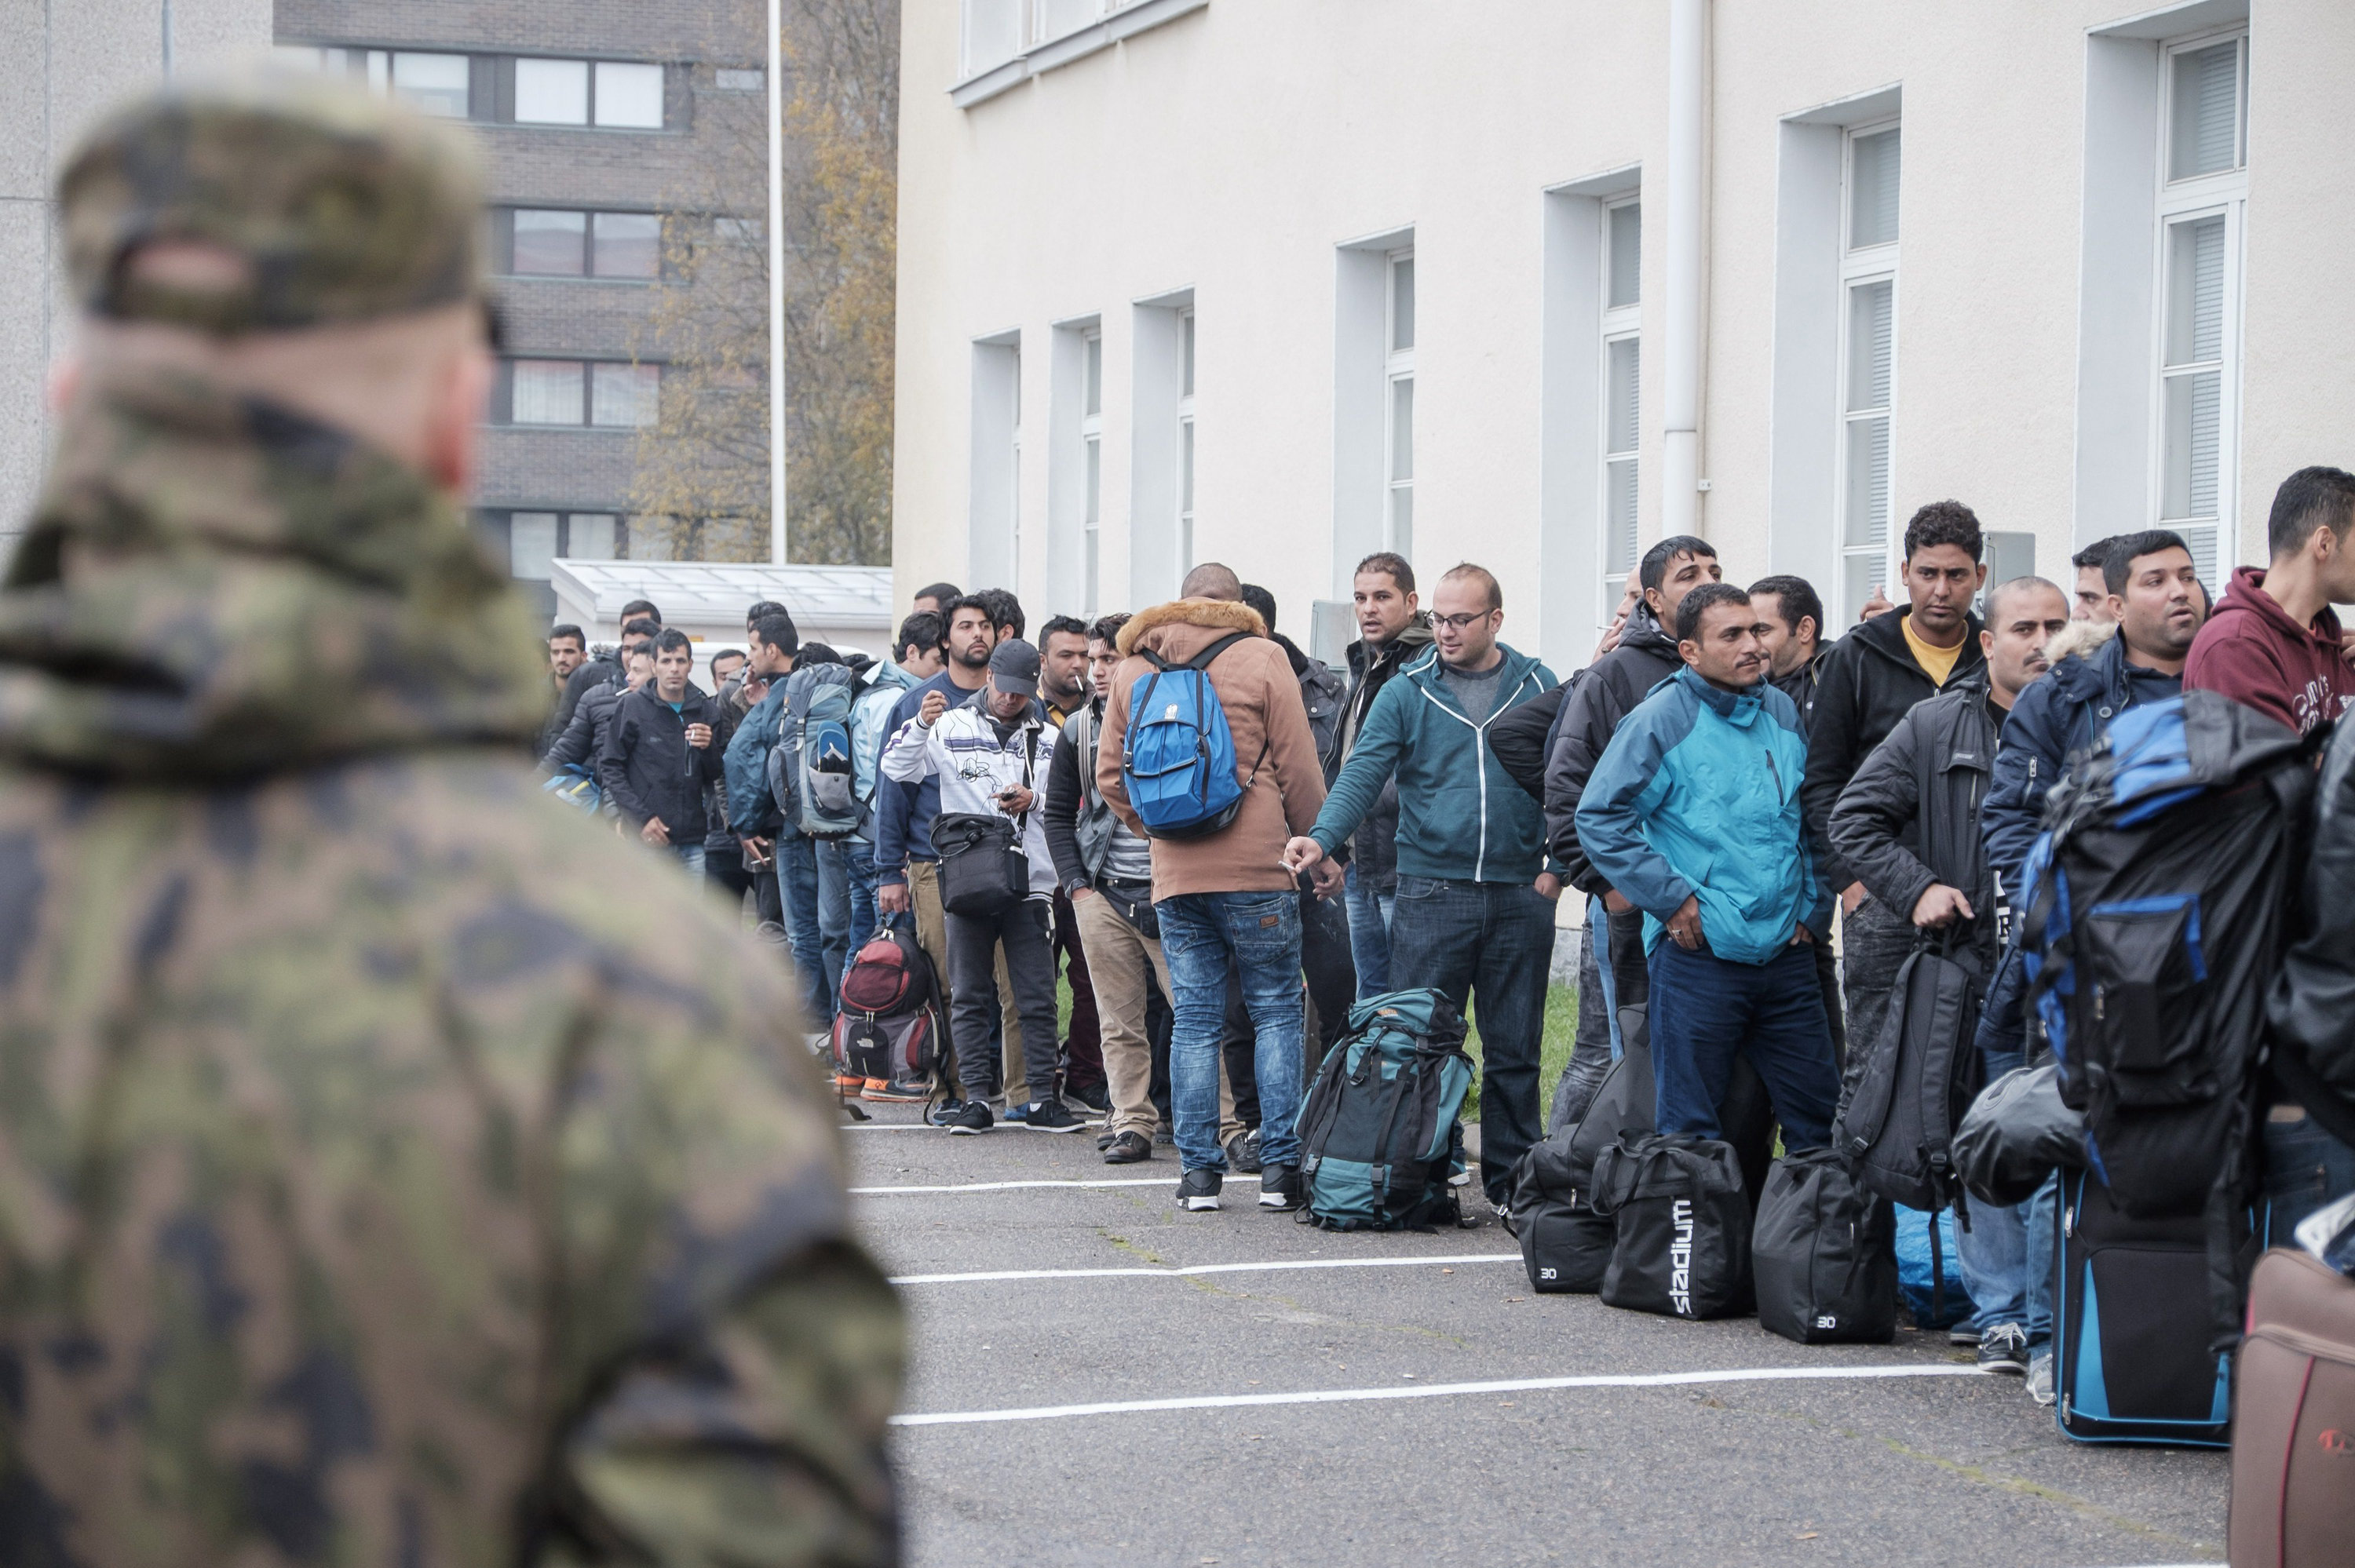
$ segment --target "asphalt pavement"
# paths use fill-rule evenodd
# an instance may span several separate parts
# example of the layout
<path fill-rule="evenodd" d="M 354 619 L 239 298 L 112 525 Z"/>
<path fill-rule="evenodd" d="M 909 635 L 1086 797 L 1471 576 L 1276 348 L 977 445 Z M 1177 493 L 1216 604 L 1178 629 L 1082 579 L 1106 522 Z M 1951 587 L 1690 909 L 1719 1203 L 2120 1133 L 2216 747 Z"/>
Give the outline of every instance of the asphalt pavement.
<path fill-rule="evenodd" d="M 1188 1215 L 1172 1202 L 1179 1163 L 1166 1147 L 1146 1166 L 1103 1166 L 1091 1131 L 1057 1137 L 1007 1128 L 973 1139 L 920 1127 L 913 1107 L 887 1107 L 848 1133 L 866 1239 L 904 1287 L 915 1356 L 895 1442 L 911 1563 L 976 1564 L 1880 1564 L 2110 1568 L 2222 1560 L 2228 1466 L 2221 1453 L 2077 1446 L 2010 1379 L 1979 1375 L 1942 1334 L 1902 1333 L 1894 1346 L 1798 1347 L 1742 1320 L 1689 1324 L 1529 1291 L 1510 1236 L 1495 1224 L 1431 1234 L 1333 1234 L 1258 1209 L 1256 1178 L 1230 1178 L 1220 1213 Z"/>

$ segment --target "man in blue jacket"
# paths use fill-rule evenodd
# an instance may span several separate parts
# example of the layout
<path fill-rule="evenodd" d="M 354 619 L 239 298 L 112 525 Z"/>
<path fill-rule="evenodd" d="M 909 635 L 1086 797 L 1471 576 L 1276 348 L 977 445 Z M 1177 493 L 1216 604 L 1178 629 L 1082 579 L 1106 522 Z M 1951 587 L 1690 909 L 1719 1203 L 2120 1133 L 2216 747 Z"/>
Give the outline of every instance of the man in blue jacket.
<path fill-rule="evenodd" d="M 1390 932 L 1390 981 L 1394 988 L 1433 987 L 1461 1010 L 1476 991 L 1484 1068 L 1481 1105 L 1483 1183 L 1492 1205 L 1504 1213 L 1513 1167 L 1540 1133 L 1538 1088 L 1545 999 L 1560 881 L 1545 869 L 1544 821 L 1537 802 L 1512 779 L 1487 746 L 1487 726 L 1507 710 L 1551 690 L 1556 680 L 1539 661 L 1497 642 L 1503 618 L 1500 588 L 1487 570 L 1465 563 L 1440 578 L 1433 600 L 1433 648 L 1405 665 L 1375 699 L 1309 834 L 1289 841 L 1284 860 L 1295 872 L 1318 866 L 1354 833 L 1394 776 L 1398 806 L 1396 898 Z"/>
<path fill-rule="evenodd" d="M 1678 608 L 1676 632 L 1683 666 L 1622 721 L 1591 776 L 1575 812 L 1576 835 L 1596 870 L 1644 913 L 1650 981 L 1649 1019 L 1660 1131 L 1721 1138 L 1720 1112 L 1735 1057 L 1745 1054 L 1765 1084 L 1790 1149 L 1826 1145 L 1838 1092 L 1838 1075 L 1810 945 L 1829 938 L 1833 901 L 1818 873 L 1822 854 L 1800 802 L 1807 750 L 1796 705 L 1765 679 L 1771 664 L 1748 594 L 1728 584 L 1696 588 Z"/>

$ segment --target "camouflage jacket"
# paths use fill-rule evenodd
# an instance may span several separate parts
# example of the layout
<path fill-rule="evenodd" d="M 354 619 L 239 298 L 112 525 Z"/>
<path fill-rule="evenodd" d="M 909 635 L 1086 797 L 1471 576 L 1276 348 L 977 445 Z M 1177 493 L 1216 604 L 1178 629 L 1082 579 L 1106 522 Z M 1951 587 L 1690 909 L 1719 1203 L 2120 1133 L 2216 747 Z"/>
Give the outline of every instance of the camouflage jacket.
<path fill-rule="evenodd" d="M 92 388 L 69 414 L 51 482 L 0 589 L 0 1543 L 25 1562 L 77 1565 L 890 1562 L 898 1551 L 883 1431 L 900 1383 L 903 1325 L 890 1288 L 848 1234 L 838 1135 L 775 961 L 640 849 L 538 792 L 524 750 L 549 701 L 529 623 L 454 510 L 393 460 L 299 418 L 184 386 Z"/>

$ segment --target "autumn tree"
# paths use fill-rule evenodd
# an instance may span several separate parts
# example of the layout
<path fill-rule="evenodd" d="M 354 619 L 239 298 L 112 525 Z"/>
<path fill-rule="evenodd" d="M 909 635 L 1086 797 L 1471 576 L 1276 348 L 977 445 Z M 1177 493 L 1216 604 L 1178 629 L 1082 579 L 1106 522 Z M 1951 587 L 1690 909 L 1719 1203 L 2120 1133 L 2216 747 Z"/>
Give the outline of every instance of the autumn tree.
<path fill-rule="evenodd" d="M 800 562 L 882 564 L 890 561 L 895 289 L 899 0 L 786 0 L 782 84 L 784 90 L 784 364 L 789 557 Z M 634 494 L 633 555 L 649 532 L 677 558 L 765 560 L 770 520 L 765 94 L 703 94 L 698 111 L 726 118 L 708 131 L 729 152 L 698 175 L 698 188 L 676 195 L 665 229 L 665 277 L 643 332 L 642 354 L 666 363 L 659 418 L 642 434 Z"/>

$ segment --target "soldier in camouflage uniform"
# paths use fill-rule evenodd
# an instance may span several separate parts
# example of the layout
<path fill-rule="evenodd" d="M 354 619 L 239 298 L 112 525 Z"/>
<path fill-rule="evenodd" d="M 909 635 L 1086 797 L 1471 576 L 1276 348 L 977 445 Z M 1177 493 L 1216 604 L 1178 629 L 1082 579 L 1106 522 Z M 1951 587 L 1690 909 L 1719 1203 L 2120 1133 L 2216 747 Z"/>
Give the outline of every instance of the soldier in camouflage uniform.
<path fill-rule="evenodd" d="M 260 81 L 181 91 L 136 104 L 96 131 L 61 176 L 63 238 L 88 328 L 51 478 L 0 588 L 0 1561 L 47 1565 L 890 1563 L 899 1550 L 883 1437 L 901 1378 L 904 1327 L 891 1289 L 850 1236 L 837 1134 L 777 966 L 687 882 L 537 789 L 526 751 L 549 701 L 535 630 L 455 503 L 485 379 L 476 184 L 454 132 L 322 86 Z M 377 439 L 354 433 L 398 402 L 404 365 L 425 415 Z M 289 377 L 268 366 L 348 341 L 352 366 Z"/>

